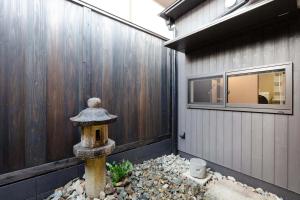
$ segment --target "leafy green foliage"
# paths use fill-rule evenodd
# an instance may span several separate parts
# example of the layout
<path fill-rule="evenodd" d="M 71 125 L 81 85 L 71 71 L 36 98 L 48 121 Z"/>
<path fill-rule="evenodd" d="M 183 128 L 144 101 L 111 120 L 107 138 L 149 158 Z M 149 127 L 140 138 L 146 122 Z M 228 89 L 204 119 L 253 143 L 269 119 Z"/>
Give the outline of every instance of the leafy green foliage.
<path fill-rule="evenodd" d="M 133 169 L 133 165 L 130 161 L 126 160 L 128 161 L 122 161 L 121 163 L 117 164 L 114 162 L 112 164 L 108 163 L 106 163 L 109 173 L 110 172 L 112 180 L 113 185 L 115 186 L 115 184 L 119 182 L 129 174 Z"/>

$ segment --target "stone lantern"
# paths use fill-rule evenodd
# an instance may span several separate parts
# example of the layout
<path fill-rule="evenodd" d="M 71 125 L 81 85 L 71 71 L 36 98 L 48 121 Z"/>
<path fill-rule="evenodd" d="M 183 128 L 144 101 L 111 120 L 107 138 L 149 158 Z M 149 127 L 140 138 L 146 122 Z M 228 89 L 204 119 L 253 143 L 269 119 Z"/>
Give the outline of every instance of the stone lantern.
<path fill-rule="evenodd" d="M 101 191 L 103 191 L 106 184 L 106 155 L 111 154 L 115 146 L 115 142 L 108 138 L 108 124 L 109 124 L 117 120 L 117 116 L 109 114 L 106 110 L 100 107 L 102 101 L 98 98 L 90 98 L 87 103 L 88 107 L 79 113 L 77 116 L 70 118 L 71 121 L 75 123 L 81 127 L 81 142 L 77 144 L 73 147 L 73 151 L 76 157 L 80 158 L 85 160 L 85 166 L 86 192 L 88 196 L 94 198 L 98 197 Z"/>

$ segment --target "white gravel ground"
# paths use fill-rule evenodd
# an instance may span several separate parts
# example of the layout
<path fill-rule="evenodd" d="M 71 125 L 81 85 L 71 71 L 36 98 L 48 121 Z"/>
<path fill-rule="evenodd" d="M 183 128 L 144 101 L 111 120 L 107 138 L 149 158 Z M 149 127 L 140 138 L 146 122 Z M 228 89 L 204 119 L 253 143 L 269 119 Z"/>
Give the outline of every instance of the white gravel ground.
<path fill-rule="evenodd" d="M 129 199 L 138 200 L 148 200 L 146 199 L 161 200 L 167 199 L 198 200 L 202 199 L 205 200 L 279 200 L 280 198 L 273 194 L 266 192 L 259 188 L 253 188 L 238 182 L 232 177 L 226 177 L 217 172 L 213 172 L 208 169 L 208 174 L 212 178 L 204 185 L 200 185 L 183 175 L 189 170 L 189 161 L 178 156 L 173 155 L 169 155 L 146 161 L 141 164 L 135 165 L 132 174 L 122 182 L 118 183 L 118 187 L 113 187 L 110 181 L 109 172 L 107 175 L 107 184 L 105 190 L 99 194 L 99 198 L 93 200 L 124 200 Z M 51 200 L 80 200 L 91 199 L 86 196 L 85 189 L 85 183 L 84 179 L 74 179 L 63 187 L 56 189 L 54 193 L 46 199 Z"/>

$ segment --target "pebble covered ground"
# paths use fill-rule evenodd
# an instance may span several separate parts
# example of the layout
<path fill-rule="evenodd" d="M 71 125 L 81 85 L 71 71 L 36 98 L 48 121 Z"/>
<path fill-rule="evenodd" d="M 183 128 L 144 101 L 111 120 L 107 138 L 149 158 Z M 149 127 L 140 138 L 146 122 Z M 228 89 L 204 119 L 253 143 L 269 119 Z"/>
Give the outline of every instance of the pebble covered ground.
<path fill-rule="evenodd" d="M 124 200 L 128 199 L 137 200 L 162 200 L 166 199 L 199 200 L 201 199 L 206 200 L 211 200 L 216 198 L 207 191 L 206 185 L 202 186 L 199 185 L 182 175 L 184 173 L 189 170 L 189 161 L 178 156 L 173 155 L 169 155 L 146 161 L 141 164 L 134 165 L 134 169 L 131 175 L 121 182 L 117 184 L 114 188 L 107 173 L 107 184 L 104 191 L 100 193 L 99 198 L 94 200 Z M 49 200 L 84 200 L 86 199 L 91 200 L 86 196 L 84 184 L 85 184 L 84 179 L 77 178 L 69 182 L 63 187 L 56 189 L 54 193 L 46 199 Z M 273 198 L 271 199 L 280 199 L 272 194 L 265 192 L 259 188 L 255 189 L 247 186 L 247 185 L 236 182 L 233 177 L 224 177 L 219 173 L 208 170 L 212 177 L 208 184 L 210 185 L 219 180 L 225 180 L 233 182 L 247 188 L 247 189 L 260 194 L 265 199 Z"/>

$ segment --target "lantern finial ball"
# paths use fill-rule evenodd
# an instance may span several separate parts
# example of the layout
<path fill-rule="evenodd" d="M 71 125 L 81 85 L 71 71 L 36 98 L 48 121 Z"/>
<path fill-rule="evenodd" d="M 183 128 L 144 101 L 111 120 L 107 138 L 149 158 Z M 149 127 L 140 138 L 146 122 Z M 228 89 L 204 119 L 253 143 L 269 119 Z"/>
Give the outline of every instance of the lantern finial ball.
<path fill-rule="evenodd" d="M 101 105 L 101 99 L 100 98 L 92 97 L 94 98 L 89 98 L 87 102 L 88 107 L 91 108 L 99 108 Z"/>

